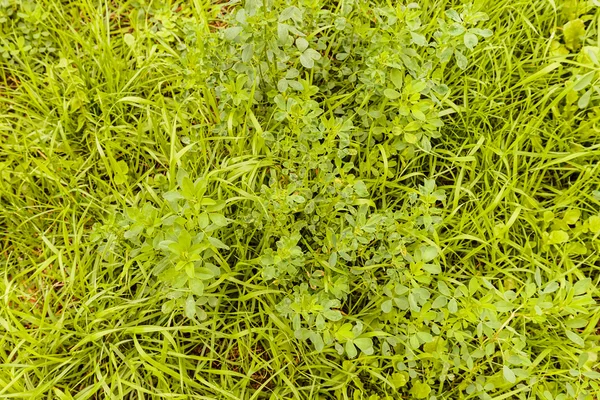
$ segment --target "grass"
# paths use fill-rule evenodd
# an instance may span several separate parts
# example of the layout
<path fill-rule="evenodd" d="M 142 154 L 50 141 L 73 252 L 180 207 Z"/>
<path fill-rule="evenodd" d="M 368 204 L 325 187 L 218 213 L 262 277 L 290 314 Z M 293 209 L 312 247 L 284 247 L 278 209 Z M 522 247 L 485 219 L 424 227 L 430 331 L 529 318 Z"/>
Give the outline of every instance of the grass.
<path fill-rule="evenodd" d="M 483 376 L 495 379 L 487 399 L 597 399 L 600 389 L 598 379 L 600 233 L 583 230 L 582 223 L 600 212 L 600 146 L 598 105 L 593 101 L 587 109 L 569 108 L 569 81 L 582 63 L 573 54 L 558 59 L 551 51 L 551 38 L 560 40 L 569 2 L 505 0 L 476 3 L 490 16 L 484 25 L 495 32 L 472 52 L 466 72 L 450 66 L 443 69 L 443 80 L 453 91 L 442 106 L 449 111 L 431 152 L 416 150 L 414 157 L 386 156 L 384 148 L 355 141 L 356 159 L 373 201 L 381 208 L 411 212 L 406 196 L 431 177 L 448 196 L 441 210 L 443 225 L 423 240 L 440 248 L 441 275 L 447 283 L 468 285 L 472 278 L 484 278 L 493 285 L 459 303 L 460 313 L 485 302 L 486 293 L 522 292 L 526 285 L 540 278 L 546 290 L 545 319 L 535 320 L 532 301 L 517 297 L 513 311 L 501 315 L 493 337 L 499 343 L 493 355 L 473 359 L 468 352 L 488 342 L 475 334 L 455 351 L 464 358 L 452 379 L 439 382 L 437 361 L 424 361 L 405 387 L 393 379 L 400 358 L 379 352 L 341 357 L 331 345 L 322 351 L 295 337 L 293 326 L 276 306 L 292 289 L 262 279 L 260 256 L 281 234 L 276 225 L 244 225 L 250 208 L 267 209 L 271 200 L 260 189 L 287 160 L 264 143 L 261 131 L 277 132 L 283 126 L 261 115 L 246 99 L 238 108 L 247 114 L 234 126 L 223 117 L 219 97 L 209 79 L 220 72 L 201 64 L 202 45 L 210 49 L 209 33 L 226 27 L 230 3 L 208 2 L 172 3 L 172 12 L 138 19 L 132 16 L 151 2 L 40 1 L 36 3 L 43 12 L 27 19 L 34 32 L 45 32 L 55 51 L 36 55 L 20 49 L 0 63 L 0 255 L 0 398 L 119 399 L 357 399 L 416 398 L 415 382 L 427 381 L 437 399 L 480 398 L 481 393 L 467 388 Z M 181 167 L 198 177 L 209 176 L 208 195 L 226 203 L 233 227 L 219 236 L 230 248 L 218 261 L 222 274 L 206 287 L 218 301 L 205 318 L 188 318 L 182 311 L 162 312 L 165 297 L 149 263 L 132 253 L 135 245 L 92 241 L 92 233 L 124 210 L 150 200 L 166 204 L 160 191 L 171 190 Z M 364 282 L 356 285 L 343 305 L 346 322 L 364 321 L 377 341 L 385 323 L 379 322 L 381 289 L 375 297 Z M 189 17 L 198 38 L 198 53 L 182 51 L 179 28 L 167 28 Z M 337 107 L 351 107 L 358 95 L 346 81 L 338 96 L 322 100 L 331 116 Z M 455 1 L 422 1 L 432 25 Z M 597 43 L 597 10 L 586 11 L 586 43 Z M 4 20 L 2 46 L 25 34 Z M 159 20 L 164 35 L 136 36 L 133 47 L 125 42 L 125 33 L 151 32 Z M 589 277 L 586 299 L 575 299 L 569 288 Z M 548 233 L 558 229 L 569 232 L 568 242 L 548 245 Z M 507 363 L 507 351 L 528 356 L 529 364 Z M 580 211 L 578 224 L 560 223 L 566 211 Z M 317 259 L 321 252 L 306 237 L 301 247 Z M 386 164 L 389 174 L 372 174 L 370 162 Z M 518 371 L 516 384 L 502 366 Z M 548 287 L 557 282 L 561 289 L 553 294 Z M 452 331 L 462 329 L 449 323 L 442 329 Z M 564 332 L 575 332 L 582 345 Z M 9 1 L 3 12 L 21 2 Z M 577 317 L 584 322 L 570 326 Z"/>

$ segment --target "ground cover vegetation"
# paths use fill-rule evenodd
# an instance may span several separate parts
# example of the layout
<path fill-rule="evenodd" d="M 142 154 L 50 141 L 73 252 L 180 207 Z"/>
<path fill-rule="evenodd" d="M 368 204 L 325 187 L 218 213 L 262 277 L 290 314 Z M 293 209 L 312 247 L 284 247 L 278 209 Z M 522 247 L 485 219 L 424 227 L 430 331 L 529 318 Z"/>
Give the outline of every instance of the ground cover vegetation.
<path fill-rule="evenodd" d="M 598 399 L 600 392 L 599 327 L 600 209 L 600 49 L 598 0 L 505 0 L 468 2 L 436 0 L 407 3 L 376 0 L 116 1 L 0 0 L 0 389 L 0 398 L 69 399 L 545 399 Z"/>

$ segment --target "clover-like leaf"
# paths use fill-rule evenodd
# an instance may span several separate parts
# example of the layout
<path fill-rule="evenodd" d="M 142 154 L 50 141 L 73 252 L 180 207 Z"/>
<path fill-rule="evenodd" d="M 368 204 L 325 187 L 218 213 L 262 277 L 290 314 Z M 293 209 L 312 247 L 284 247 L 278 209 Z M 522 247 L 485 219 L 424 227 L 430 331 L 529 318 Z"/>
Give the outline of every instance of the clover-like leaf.
<path fill-rule="evenodd" d="M 596 73 L 596 71 L 591 71 L 579 77 L 576 82 L 573 88 L 573 90 L 578 91 L 583 89 L 590 85 L 595 77 Z"/>
<path fill-rule="evenodd" d="M 595 215 L 588 218 L 588 228 L 592 233 L 596 234 L 600 233 L 600 216 Z"/>
<path fill-rule="evenodd" d="M 567 337 L 570 340 L 574 343 L 581 347 L 585 347 L 585 341 L 577 334 L 569 330 L 566 330 L 565 333 Z"/>
<path fill-rule="evenodd" d="M 592 89 L 589 89 L 580 97 L 577 104 L 580 109 L 586 108 L 588 106 L 591 99 L 592 91 Z"/>
<path fill-rule="evenodd" d="M 132 34 L 128 33 L 126 33 L 123 37 L 125 44 L 131 48 L 133 48 L 135 45 L 135 38 Z"/>
<path fill-rule="evenodd" d="M 353 340 L 354 345 L 360 349 L 361 351 L 367 355 L 370 355 L 374 353 L 373 344 L 373 342 L 371 338 L 358 338 Z"/>
<path fill-rule="evenodd" d="M 548 243 L 549 244 L 561 244 L 567 242 L 569 239 L 569 234 L 566 232 L 562 230 L 554 230 L 549 234 Z"/>
<path fill-rule="evenodd" d="M 229 246 L 228 246 L 218 239 L 214 237 L 208 237 L 208 240 L 210 244 L 219 249 L 222 249 L 229 250 Z"/>
<path fill-rule="evenodd" d="M 290 6 L 282 11 L 279 17 L 279 22 L 284 22 L 290 19 L 298 23 L 302 22 L 303 14 L 302 10 L 299 8 L 295 6 Z"/>
<path fill-rule="evenodd" d="M 414 382 L 410 392 L 415 399 L 426 399 L 429 395 L 431 391 L 431 387 L 426 383 L 419 380 L 415 380 L 412 382 Z"/>
<path fill-rule="evenodd" d="M 210 220 L 216 225 L 220 227 L 224 227 L 228 225 L 230 221 L 230 220 L 226 218 L 223 214 L 217 213 L 209 213 Z"/>
<path fill-rule="evenodd" d="M 437 247 L 433 246 L 428 246 L 424 245 L 419 248 L 419 252 L 421 260 L 426 263 L 431 261 L 437 257 L 439 253 Z"/>
<path fill-rule="evenodd" d="M 184 311 L 187 318 L 193 319 L 196 314 L 196 304 L 193 296 L 189 295 L 185 301 Z"/>
<path fill-rule="evenodd" d="M 468 49 L 473 50 L 478 43 L 478 39 L 476 35 L 470 32 L 466 32 L 463 39 L 465 45 Z"/>
<path fill-rule="evenodd" d="M 410 32 L 412 42 L 418 45 L 419 46 L 425 46 L 429 43 L 427 43 L 427 39 L 421 34 L 414 32 Z"/>
<path fill-rule="evenodd" d="M 199 277 L 200 279 L 190 279 L 190 289 L 194 295 L 199 296 L 203 296 L 204 292 L 204 285 L 201 279 L 204 279 L 201 277 Z"/>
<path fill-rule="evenodd" d="M 393 89 L 387 88 L 383 91 L 384 96 L 389 99 L 394 100 L 400 97 L 402 95 L 397 91 Z"/>
<path fill-rule="evenodd" d="M 351 359 L 356 357 L 358 353 L 356 348 L 352 342 L 353 341 L 348 341 L 345 343 L 345 347 L 346 353 L 347 353 L 349 358 Z"/>
<path fill-rule="evenodd" d="M 566 47 L 572 50 L 576 50 L 580 47 L 584 37 L 586 33 L 584 21 L 580 19 L 576 19 L 568 22 L 563 26 L 563 31 L 565 42 Z"/>
<path fill-rule="evenodd" d="M 393 304 L 392 300 L 385 300 L 381 305 L 381 310 L 385 313 L 389 313 L 392 309 L 393 308 Z"/>
<path fill-rule="evenodd" d="M 457 11 L 453 9 L 449 9 L 445 11 L 445 15 L 449 18 L 458 23 L 462 23 L 462 19 Z"/>
<path fill-rule="evenodd" d="M 309 44 L 307 40 L 302 37 L 300 37 L 296 39 L 296 45 L 297 47 L 300 52 L 303 52 L 308 48 Z"/>
<path fill-rule="evenodd" d="M 456 58 L 457 66 L 461 69 L 465 70 L 468 64 L 467 58 L 465 57 L 461 51 L 457 50 L 455 50 L 454 54 Z"/>
<path fill-rule="evenodd" d="M 308 48 L 301 54 L 300 58 L 300 61 L 303 66 L 307 68 L 313 68 L 314 66 L 315 61 L 319 60 L 321 57 L 320 53 L 313 49 Z"/>
<path fill-rule="evenodd" d="M 243 30 L 243 28 L 239 26 L 233 26 L 235 27 L 230 27 L 225 29 L 224 32 L 224 38 L 227 40 L 234 40 Z"/>
<path fill-rule="evenodd" d="M 503 368 L 503 375 L 504 379 L 510 383 L 515 383 L 516 381 L 516 376 L 515 374 L 508 366 L 504 365 Z"/>

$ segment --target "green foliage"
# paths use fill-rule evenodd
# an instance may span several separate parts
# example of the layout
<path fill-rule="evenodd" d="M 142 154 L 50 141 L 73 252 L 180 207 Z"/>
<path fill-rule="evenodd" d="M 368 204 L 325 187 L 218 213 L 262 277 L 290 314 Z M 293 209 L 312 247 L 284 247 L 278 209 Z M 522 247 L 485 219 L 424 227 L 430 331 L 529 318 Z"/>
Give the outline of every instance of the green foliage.
<path fill-rule="evenodd" d="M 162 306 L 163 312 L 170 313 L 176 308 L 183 310 L 188 318 L 198 316 L 201 320 L 206 318 L 206 313 L 201 306 L 214 306 L 218 300 L 210 291 L 215 285 L 224 262 L 220 252 L 230 248 L 219 239 L 219 232 L 231 223 L 221 212 L 226 205 L 225 201 L 212 199 L 207 193 L 207 180 L 202 178 L 192 181 L 186 171 L 182 169 L 177 173 L 177 185 L 171 190 L 163 194 L 154 205 L 148 202 L 127 208 L 121 219 L 117 224 L 125 241 L 123 250 L 113 248 L 112 252 L 128 250 L 129 268 L 141 268 L 154 275 L 163 286 L 164 298 L 168 300 Z"/>
<path fill-rule="evenodd" d="M 238 2 L 126 1 L 103 2 L 12 1 L 0 1 L 0 150 L 0 225 L 6 233 L 0 242 L 3 265 L 2 279 L 0 396 L 20 398 L 61 398 L 370 399 L 594 399 L 600 391 L 598 359 L 600 208 L 597 5 L 594 1 L 420 3 L 244 0 Z"/>
<path fill-rule="evenodd" d="M 42 57 L 56 53 L 57 47 L 50 36 L 49 30 L 45 27 L 44 22 L 49 16 L 49 12 L 43 7 L 35 1 L 29 0 L 1 0 L 0 5 L 0 56 L 9 64 L 14 65 L 18 59 L 26 55 L 29 57 Z"/>
<path fill-rule="evenodd" d="M 576 55 L 577 65 L 565 67 L 573 76 L 566 82 L 567 90 L 566 97 L 565 112 L 571 113 L 578 109 L 587 109 L 597 104 L 598 95 L 600 88 L 600 83 L 596 69 L 599 65 L 598 29 L 595 24 L 585 24 L 594 18 L 594 13 L 597 6 L 578 0 L 571 0 L 564 3 L 561 19 L 566 21 L 562 27 L 562 41 L 552 41 L 553 53 L 559 62 L 566 61 L 566 57 L 572 54 Z"/>

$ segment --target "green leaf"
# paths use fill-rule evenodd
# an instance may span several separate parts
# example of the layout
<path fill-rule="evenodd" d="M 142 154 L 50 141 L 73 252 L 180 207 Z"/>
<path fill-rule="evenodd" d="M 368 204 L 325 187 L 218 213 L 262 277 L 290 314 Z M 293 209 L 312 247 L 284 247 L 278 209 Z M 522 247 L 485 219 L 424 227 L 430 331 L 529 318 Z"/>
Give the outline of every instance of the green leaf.
<path fill-rule="evenodd" d="M 469 285 L 468 286 L 470 295 L 472 295 L 477 292 L 480 288 L 481 287 L 477 278 L 476 277 L 472 277 L 469 281 Z"/>
<path fill-rule="evenodd" d="M 426 262 L 426 263 L 430 261 L 431 261 L 437 257 L 439 253 L 437 247 L 433 246 L 422 246 L 418 249 L 420 250 L 420 255 L 421 261 Z"/>
<path fill-rule="evenodd" d="M 208 316 L 206 312 L 206 311 L 197 307 L 196 310 L 196 317 L 201 321 L 206 320 L 207 316 Z"/>
<path fill-rule="evenodd" d="M 424 270 L 432 274 L 438 274 L 442 272 L 441 269 L 441 267 L 437 264 L 432 264 L 428 263 L 423 265 L 423 270 Z"/>
<path fill-rule="evenodd" d="M 402 373 L 394 373 L 389 380 L 393 385 L 395 389 L 398 389 L 405 386 L 408 382 L 408 377 L 406 373 L 406 372 Z"/>
<path fill-rule="evenodd" d="M 208 237 L 208 240 L 210 244 L 219 249 L 222 249 L 229 250 L 229 247 L 223 243 L 223 242 L 216 238 L 212 237 Z"/>
<path fill-rule="evenodd" d="M 200 214 L 198 218 L 198 227 L 201 229 L 205 229 L 209 226 L 210 220 L 209 222 L 209 217 L 208 213 L 204 212 Z"/>
<path fill-rule="evenodd" d="M 455 50 L 454 54 L 455 54 L 457 65 L 460 69 L 466 69 L 468 64 L 467 58 L 458 50 Z"/>
<path fill-rule="evenodd" d="M 577 334 L 571 331 L 567 330 L 566 329 L 565 333 L 568 339 L 570 339 L 572 342 L 581 347 L 585 347 L 585 341 Z"/>
<path fill-rule="evenodd" d="M 230 27 L 225 29 L 224 32 L 224 38 L 229 41 L 233 40 L 242 32 L 243 28 L 238 26 L 233 26 L 235 27 Z"/>
<path fill-rule="evenodd" d="M 381 304 L 381 308 L 384 313 L 388 313 L 392 310 L 393 306 L 393 304 L 392 300 L 386 300 Z"/>
<path fill-rule="evenodd" d="M 277 26 L 277 32 L 279 44 L 284 44 L 288 41 L 289 33 L 288 24 L 278 23 Z"/>
<path fill-rule="evenodd" d="M 278 81 L 277 86 L 278 90 L 282 93 L 286 91 L 288 87 L 288 80 L 282 78 Z"/>
<path fill-rule="evenodd" d="M 456 313 L 458 310 L 458 305 L 456 299 L 452 298 L 448 303 L 448 310 L 452 313 Z"/>
<path fill-rule="evenodd" d="M 300 37 L 296 39 L 296 46 L 300 52 L 303 52 L 308 48 L 309 44 L 307 40 L 301 37 Z"/>
<path fill-rule="evenodd" d="M 443 281 L 439 280 L 437 284 L 437 287 L 440 293 L 445 296 L 451 296 L 451 291 L 447 284 Z"/>
<path fill-rule="evenodd" d="M 304 53 L 300 56 L 300 61 L 303 66 L 310 69 L 311 68 L 314 66 L 314 61 L 311 57 Z"/>
<path fill-rule="evenodd" d="M 486 38 L 491 37 L 493 34 L 493 32 L 489 29 L 471 28 L 469 31 L 479 36 Z"/>
<path fill-rule="evenodd" d="M 384 96 L 389 99 L 393 100 L 398 98 L 402 95 L 397 91 L 393 89 L 387 88 L 383 91 Z"/>
<path fill-rule="evenodd" d="M 573 291 L 575 292 L 575 296 L 578 296 L 586 293 L 588 289 L 591 285 L 593 281 L 589 278 L 585 278 L 576 282 L 573 286 Z"/>
<path fill-rule="evenodd" d="M 351 359 L 356 357 L 358 353 L 356 349 L 356 348 L 352 342 L 353 341 L 347 341 L 345 345 L 346 353 L 347 353 L 349 358 L 351 358 Z"/>
<path fill-rule="evenodd" d="M 411 113 L 416 119 L 424 122 L 427 120 L 426 116 L 419 108 L 415 106 L 416 107 L 411 108 Z"/>
<path fill-rule="evenodd" d="M 459 15 L 457 11 L 453 9 L 449 9 L 445 11 L 445 15 L 449 18 L 456 22 L 461 23 L 462 23 L 462 19 Z"/>
<path fill-rule="evenodd" d="M 190 289 L 194 295 L 198 296 L 199 297 L 203 296 L 204 292 L 204 284 L 201 279 L 191 279 L 189 282 Z"/>
<path fill-rule="evenodd" d="M 570 319 L 565 322 L 565 325 L 570 328 L 575 329 L 580 329 L 585 327 L 588 325 L 588 321 L 584 319 L 580 318 L 573 318 L 575 319 Z"/>
<path fill-rule="evenodd" d="M 586 74 L 579 77 L 575 84 L 573 88 L 573 90 L 577 91 L 581 90 L 585 88 L 593 82 L 591 81 L 595 78 L 596 71 L 591 71 Z"/>
<path fill-rule="evenodd" d="M 417 131 L 421 129 L 422 125 L 422 122 L 416 121 L 417 120 L 409 122 L 404 128 L 404 131 L 409 132 Z"/>
<path fill-rule="evenodd" d="M 168 314 L 172 312 L 174 310 L 176 303 L 176 301 L 174 300 L 168 300 L 162 304 L 161 310 L 164 314 Z"/>
<path fill-rule="evenodd" d="M 316 332 L 312 332 L 310 339 L 313 344 L 314 345 L 317 352 L 321 352 L 324 348 L 324 343 L 322 338 L 320 334 Z"/>
<path fill-rule="evenodd" d="M 581 374 L 584 376 L 590 379 L 595 380 L 600 380 L 600 372 L 592 371 L 585 371 Z"/>
<path fill-rule="evenodd" d="M 338 310 L 327 310 L 323 312 L 323 316 L 329 320 L 332 321 L 338 321 L 342 319 L 342 315 L 340 311 Z"/>
<path fill-rule="evenodd" d="M 516 376 L 514 373 L 508 366 L 504 365 L 503 368 L 503 377 L 510 383 L 515 383 L 516 381 Z"/>
<path fill-rule="evenodd" d="M 418 45 L 419 46 L 425 46 L 428 44 L 426 38 L 421 34 L 414 32 L 410 32 L 411 36 L 412 42 Z"/>
<path fill-rule="evenodd" d="M 254 46 L 252 43 L 248 43 L 243 46 L 242 51 L 242 62 L 246 63 L 251 60 L 254 54 Z"/>
<path fill-rule="evenodd" d="M 405 132 L 404 135 L 404 139 L 407 143 L 411 144 L 415 144 L 418 140 L 418 137 L 414 134 L 409 132 Z"/>
<path fill-rule="evenodd" d="M 132 48 L 135 46 L 135 39 L 133 35 L 129 33 L 126 33 L 123 38 L 126 45 Z"/>
<path fill-rule="evenodd" d="M 355 336 L 352 332 L 353 325 L 349 323 L 345 323 L 336 331 L 335 336 L 338 341 L 342 342 L 346 340 L 352 339 Z"/>
<path fill-rule="evenodd" d="M 563 217 L 563 221 L 568 225 L 572 225 L 576 224 L 579 219 L 581 215 L 580 211 L 575 209 L 571 209 L 571 210 L 566 211 Z"/>
<path fill-rule="evenodd" d="M 585 26 L 584 22 L 580 19 L 576 19 L 568 22 L 563 26 L 563 31 L 565 43 L 565 46 L 571 50 L 576 50 L 580 47 L 586 32 L 585 31 Z"/>
<path fill-rule="evenodd" d="M 191 319 L 195 316 L 196 310 L 196 306 L 194 298 L 192 295 L 189 295 L 186 300 L 185 302 L 184 311 L 187 318 Z"/>
<path fill-rule="evenodd" d="M 393 84 L 397 89 L 401 89 L 403 85 L 404 76 L 402 72 L 401 71 L 397 69 L 393 69 L 390 74 L 390 79 Z"/>
<path fill-rule="evenodd" d="M 426 383 L 419 381 L 421 380 L 419 380 L 414 381 L 414 382 L 410 392 L 414 398 L 419 399 L 426 399 L 429 395 L 431 391 L 431 387 Z"/>
<path fill-rule="evenodd" d="M 548 294 L 554 292 L 560 288 L 560 286 L 557 281 L 552 281 L 551 283 L 550 281 L 544 289 L 544 293 Z"/>
<path fill-rule="evenodd" d="M 469 32 L 465 33 L 463 40 L 465 45 L 465 46 L 471 50 L 475 49 L 474 48 L 478 43 L 478 39 L 476 35 L 472 33 Z"/>
<path fill-rule="evenodd" d="M 169 202 L 171 202 L 179 200 L 184 198 L 178 191 L 174 190 L 172 191 L 166 192 L 163 194 L 163 198 Z"/>
<path fill-rule="evenodd" d="M 333 268 L 336 266 L 338 258 L 337 252 L 332 252 L 329 258 L 328 262 L 329 266 Z"/>
<path fill-rule="evenodd" d="M 300 61 L 303 66 L 310 69 L 314 66 L 315 61 L 320 59 L 320 53 L 314 50 L 309 48 L 304 51 L 300 57 Z"/>
<path fill-rule="evenodd" d="M 437 308 L 435 309 L 441 308 L 447 305 L 448 301 L 447 297 L 443 296 L 438 296 L 434 301 L 432 304 L 432 308 Z"/>
<path fill-rule="evenodd" d="M 453 47 L 449 46 L 443 46 L 438 50 L 437 55 L 441 62 L 445 63 L 449 62 L 451 58 L 454 53 L 454 51 Z"/>
<path fill-rule="evenodd" d="M 122 160 L 121 160 L 117 162 L 116 167 L 116 172 L 122 174 L 127 174 L 129 170 L 129 168 L 126 162 Z"/>
<path fill-rule="evenodd" d="M 279 22 L 283 22 L 292 19 L 296 22 L 301 22 L 302 20 L 302 12 L 298 7 L 294 6 L 290 6 L 282 11 L 279 17 Z"/>
<path fill-rule="evenodd" d="M 353 341 L 353 342 L 361 351 L 367 355 L 370 355 L 374 353 L 372 338 L 358 338 Z"/>
<path fill-rule="evenodd" d="M 458 23 L 454 23 L 449 26 L 448 33 L 453 36 L 457 37 L 461 35 L 465 32 L 465 27 L 462 25 Z"/>
<path fill-rule="evenodd" d="M 204 267 L 197 267 L 195 270 L 195 275 L 198 279 L 203 280 L 207 280 L 212 278 L 216 275 L 214 273 L 211 269 Z"/>
<path fill-rule="evenodd" d="M 585 92 L 579 99 L 577 104 L 580 109 L 586 108 L 589 104 L 591 97 L 592 93 L 592 89 L 591 88 Z"/>
<path fill-rule="evenodd" d="M 569 236 L 568 233 L 567 233 L 562 230 L 555 230 L 550 233 L 548 243 L 551 244 L 561 244 L 566 242 L 569 240 Z"/>
<path fill-rule="evenodd" d="M 600 233 L 600 216 L 590 216 L 588 220 L 588 229 L 594 234 Z"/>
<path fill-rule="evenodd" d="M 55 387 L 54 386 L 53 390 L 57 399 L 60 400 L 72 400 L 74 399 L 70 392 L 66 389 L 64 389 L 68 391 L 67 392 L 63 392 L 63 391 Z M 79 394 L 78 396 L 77 394 L 77 398 L 80 398 Z"/>
<path fill-rule="evenodd" d="M 124 236 L 124 238 L 129 239 L 134 239 L 138 237 L 143 231 L 145 226 L 141 225 L 133 225 L 130 230 L 125 231 Z"/>
<path fill-rule="evenodd" d="M 419 338 L 420 342 L 427 343 L 431 342 L 434 340 L 432 335 L 428 332 L 419 331 L 418 333 L 417 331 L 417 337 Z"/>
<path fill-rule="evenodd" d="M 368 197 L 369 193 L 367 188 L 365 184 L 362 180 L 359 180 L 354 183 L 353 188 L 355 193 L 360 197 Z"/>
<path fill-rule="evenodd" d="M 230 220 L 225 217 L 224 215 L 217 213 L 209 213 L 210 220 L 216 225 L 220 227 L 224 227 L 228 225 L 230 221 Z"/>
<path fill-rule="evenodd" d="M 194 278 L 195 274 L 194 262 L 188 262 L 186 263 L 185 264 L 185 271 L 186 273 L 189 278 Z"/>

